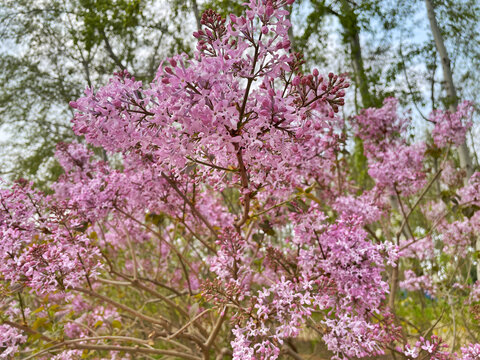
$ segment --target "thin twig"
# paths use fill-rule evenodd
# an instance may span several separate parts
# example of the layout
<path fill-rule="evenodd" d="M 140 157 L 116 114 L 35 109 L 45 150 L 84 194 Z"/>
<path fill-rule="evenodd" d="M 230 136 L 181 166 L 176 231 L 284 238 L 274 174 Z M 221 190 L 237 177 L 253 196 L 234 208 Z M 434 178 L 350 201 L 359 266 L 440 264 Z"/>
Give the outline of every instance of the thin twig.
<path fill-rule="evenodd" d="M 11 321 L 5 320 L 1 322 L 3 323 L 1 324 L 5 324 L 23 331 L 29 334 L 38 336 L 42 339 L 49 342 L 53 342 L 55 340 L 33 329 L 26 325 L 16 323 Z"/>
<path fill-rule="evenodd" d="M 428 191 L 433 184 L 438 178 L 443 170 L 442 166 L 440 168 L 422 192 L 412 207 L 406 215 L 405 215 L 399 230 L 398 231 L 396 235 L 397 239 L 398 239 L 407 223 L 409 218 L 415 209 Z"/>
<path fill-rule="evenodd" d="M 219 332 L 223 323 L 226 318 L 226 317 L 228 310 L 225 306 L 221 313 L 221 315 L 217 321 L 214 327 L 214 328 L 205 344 L 205 346 L 207 350 L 210 348 Z"/>
<path fill-rule="evenodd" d="M 214 237 L 217 238 L 217 233 L 215 229 L 205 217 L 198 211 L 194 205 L 186 196 L 182 191 L 180 191 L 176 184 L 176 182 L 168 176 L 163 172 L 162 171 L 161 175 L 169 184 L 182 199 L 188 204 L 192 211 L 207 227 L 211 232 Z"/>
<path fill-rule="evenodd" d="M 159 325 L 163 326 L 170 325 L 170 322 L 166 319 L 158 315 L 159 319 L 157 319 L 141 313 L 123 304 L 117 302 L 107 297 L 90 290 L 79 288 L 72 288 L 72 290 L 84 293 L 102 300 L 139 318 L 150 323 Z"/>
<path fill-rule="evenodd" d="M 188 354 L 170 350 L 164 350 L 148 348 L 132 347 L 123 346 L 105 345 L 94 345 L 78 344 L 78 342 L 84 342 L 90 338 L 79 338 L 81 339 L 68 340 L 54 345 L 46 349 L 31 355 L 23 360 L 29 360 L 49 352 L 55 349 L 60 348 L 64 346 L 75 349 L 82 349 L 100 351 L 121 351 L 133 353 L 155 354 L 181 358 L 189 360 L 201 360 L 200 358 L 193 355 Z M 95 337 L 90 339 L 96 339 Z"/>
<path fill-rule="evenodd" d="M 183 326 L 178 330 L 174 333 L 168 336 L 167 339 L 169 340 L 174 338 L 178 335 L 180 334 L 191 325 L 199 318 L 211 310 L 212 309 L 207 309 L 197 315 Z"/>
<path fill-rule="evenodd" d="M 231 169 L 212 164 L 196 159 L 189 156 L 186 158 L 196 163 L 204 165 L 215 169 L 225 171 L 232 172 L 236 172 L 239 170 L 235 169 Z"/>

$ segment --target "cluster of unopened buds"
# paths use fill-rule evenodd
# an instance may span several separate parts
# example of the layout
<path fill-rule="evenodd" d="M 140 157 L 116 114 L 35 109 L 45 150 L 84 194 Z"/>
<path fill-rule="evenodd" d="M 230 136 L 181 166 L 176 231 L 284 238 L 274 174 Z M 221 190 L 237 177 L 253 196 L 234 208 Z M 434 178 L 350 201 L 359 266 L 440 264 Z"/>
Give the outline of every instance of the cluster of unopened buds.
<path fill-rule="evenodd" d="M 339 110 L 339 106 L 344 106 L 345 89 L 351 85 L 344 78 L 329 72 L 327 79 L 320 75 L 318 70 L 314 69 L 311 75 L 298 75 L 293 79 L 292 84 L 295 87 L 299 97 L 297 102 L 301 106 L 311 106 L 311 108 L 315 108 L 317 104 L 327 101 L 331 105 L 331 110 L 328 116 L 333 117 Z"/>
<path fill-rule="evenodd" d="M 127 69 L 122 69 L 124 70 L 119 70 L 118 72 L 114 72 L 113 75 L 116 77 L 121 78 L 119 79 L 126 78 L 131 78 L 133 80 L 135 79 L 129 72 Z"/>
<path fill-rule="evenodd" d="M 208 301 L 212 301 L 218 306 L 225 305 L 231 302 L 242 301 L 246 294 L 241 292 L 241 287 L 234 281 L 224 282 L 219 279 L 207 280 L 201 283 L 201 292 L 203 297 Z"/>
<path fill-rule="evenodd" d="M 193 36 L 198 39 L 197 48 L 200 52 L 206 53 L 210 53 L 210 55 L 215 55 L 215 52 L 212 48 L 208 49 L 210 44 L 210 48 L 214 41 L 220 40 L 224 37 L 226 33 L 226 29 L 225 25 L 226 19 L 211 9 L 207 9 L 203 14 L 200 21 L 201 25 L 206 26 L 203 30 L 201 29 L 193 33 Z"/>

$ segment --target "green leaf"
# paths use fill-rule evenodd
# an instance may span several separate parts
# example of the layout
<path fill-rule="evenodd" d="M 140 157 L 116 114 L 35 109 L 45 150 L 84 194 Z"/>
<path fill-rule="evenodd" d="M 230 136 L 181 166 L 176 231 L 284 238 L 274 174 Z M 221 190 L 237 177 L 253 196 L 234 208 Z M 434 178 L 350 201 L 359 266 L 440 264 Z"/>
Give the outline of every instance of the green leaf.
<path fill-rule="evenodd" d="M 262 230 L 268 235 L 273 236 L 275 236 L 275 232 L 268 220 L 266 220 L 259 224 L 259 225 Z"/>
<path fill-rule="evenodd" d="M 122 324 L 121 322 L 117 320 L 113 320 L 111 324 L 111 326 L 115 329 L 120 329 L 122 328 Z"/>
<path fill-rule="evenodd" d="M 94 328 L 97 328 L 103 325 L 103 321 L 102 320 L 98 320 L 94 325 Z"/>
<path fill-rule="evenodd" d="M 468 219 L 472 218 L 476 211 L 480 210 L 480 207 L 476 205 L 472 205 L 461 209 L 463 215 L 467 217 Z"/>
<path fill-rule="evenodd" d="M 263 241 L 265 235 L 262 233 L 256 233 L 252 235 L 252 239 L 256 242 L 259 243 Z"/>

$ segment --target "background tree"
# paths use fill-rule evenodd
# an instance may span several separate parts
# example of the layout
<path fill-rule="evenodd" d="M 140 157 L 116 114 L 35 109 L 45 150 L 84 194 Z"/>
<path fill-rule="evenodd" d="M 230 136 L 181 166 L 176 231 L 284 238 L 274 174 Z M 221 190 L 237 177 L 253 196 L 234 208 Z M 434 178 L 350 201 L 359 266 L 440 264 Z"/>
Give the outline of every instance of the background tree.
<path fill-rule="evenodd" d="M 52 157 L 57 142 L 74 138 L 69 123 L 72 113 L 68 106 L 69 101 L 81 95 L 85 86 L 95 87 L 105 82 L 113 71 L 128 68 L 137 78 L 149 81 L 153 78 L 160 60 L 167 54 L 189 50 L 189 45 L 183 40 L 194 28 L 190 29 L 179 20 L 191 15 L 182 9 L 161 1 L 117 0 L 60 0 L 32 2 L 27 0 L 13 1 L 7 0 L 0 5 L 0 31 L 3 49 L 0 54 L 0 78 L 3 85 L 0 91 L 0 122 L 3 135 L 1 172 L 14 178 L 20 176 L 45 181 L 57 177 L 59 169 Z"/>

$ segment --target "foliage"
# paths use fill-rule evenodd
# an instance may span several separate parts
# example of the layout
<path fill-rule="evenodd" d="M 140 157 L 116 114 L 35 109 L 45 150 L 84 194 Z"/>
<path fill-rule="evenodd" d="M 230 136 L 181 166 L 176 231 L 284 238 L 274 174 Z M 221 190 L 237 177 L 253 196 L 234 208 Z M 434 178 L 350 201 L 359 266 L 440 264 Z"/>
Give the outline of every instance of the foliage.
<path fill-rule="evenodd" d="M 48 182 L 58 177 L 58 165 L 52 161 L 55 145 L 60 141 L 72 141 L 75 137 L 67 120 L 74 115 L 68 107 L 69 101 L 79 97 L 86 84 L 91 87 L 105 83 L 112 72 L 127 67 L 141 78 L 150 81 L 153 77 L 159 62 L 167 54 L 188 49 L 188 44 L 179 40 L 185 36 L 170 19 L 170 9 L 153 13 L 149 9 L 160 7 L 164 2 L 152 0 L 147 1 L 129 0 L 103 0 L 99 1 L 85 0 L 52 1 L 8 0 L 0 4 L 0 27 L 2 51 L 0 55 L 0 80 L 2 84 L 0 91 L 0 116 L 3 136 L 2 163 L 1 172 L 13 178 L 21 177 Z"/>

